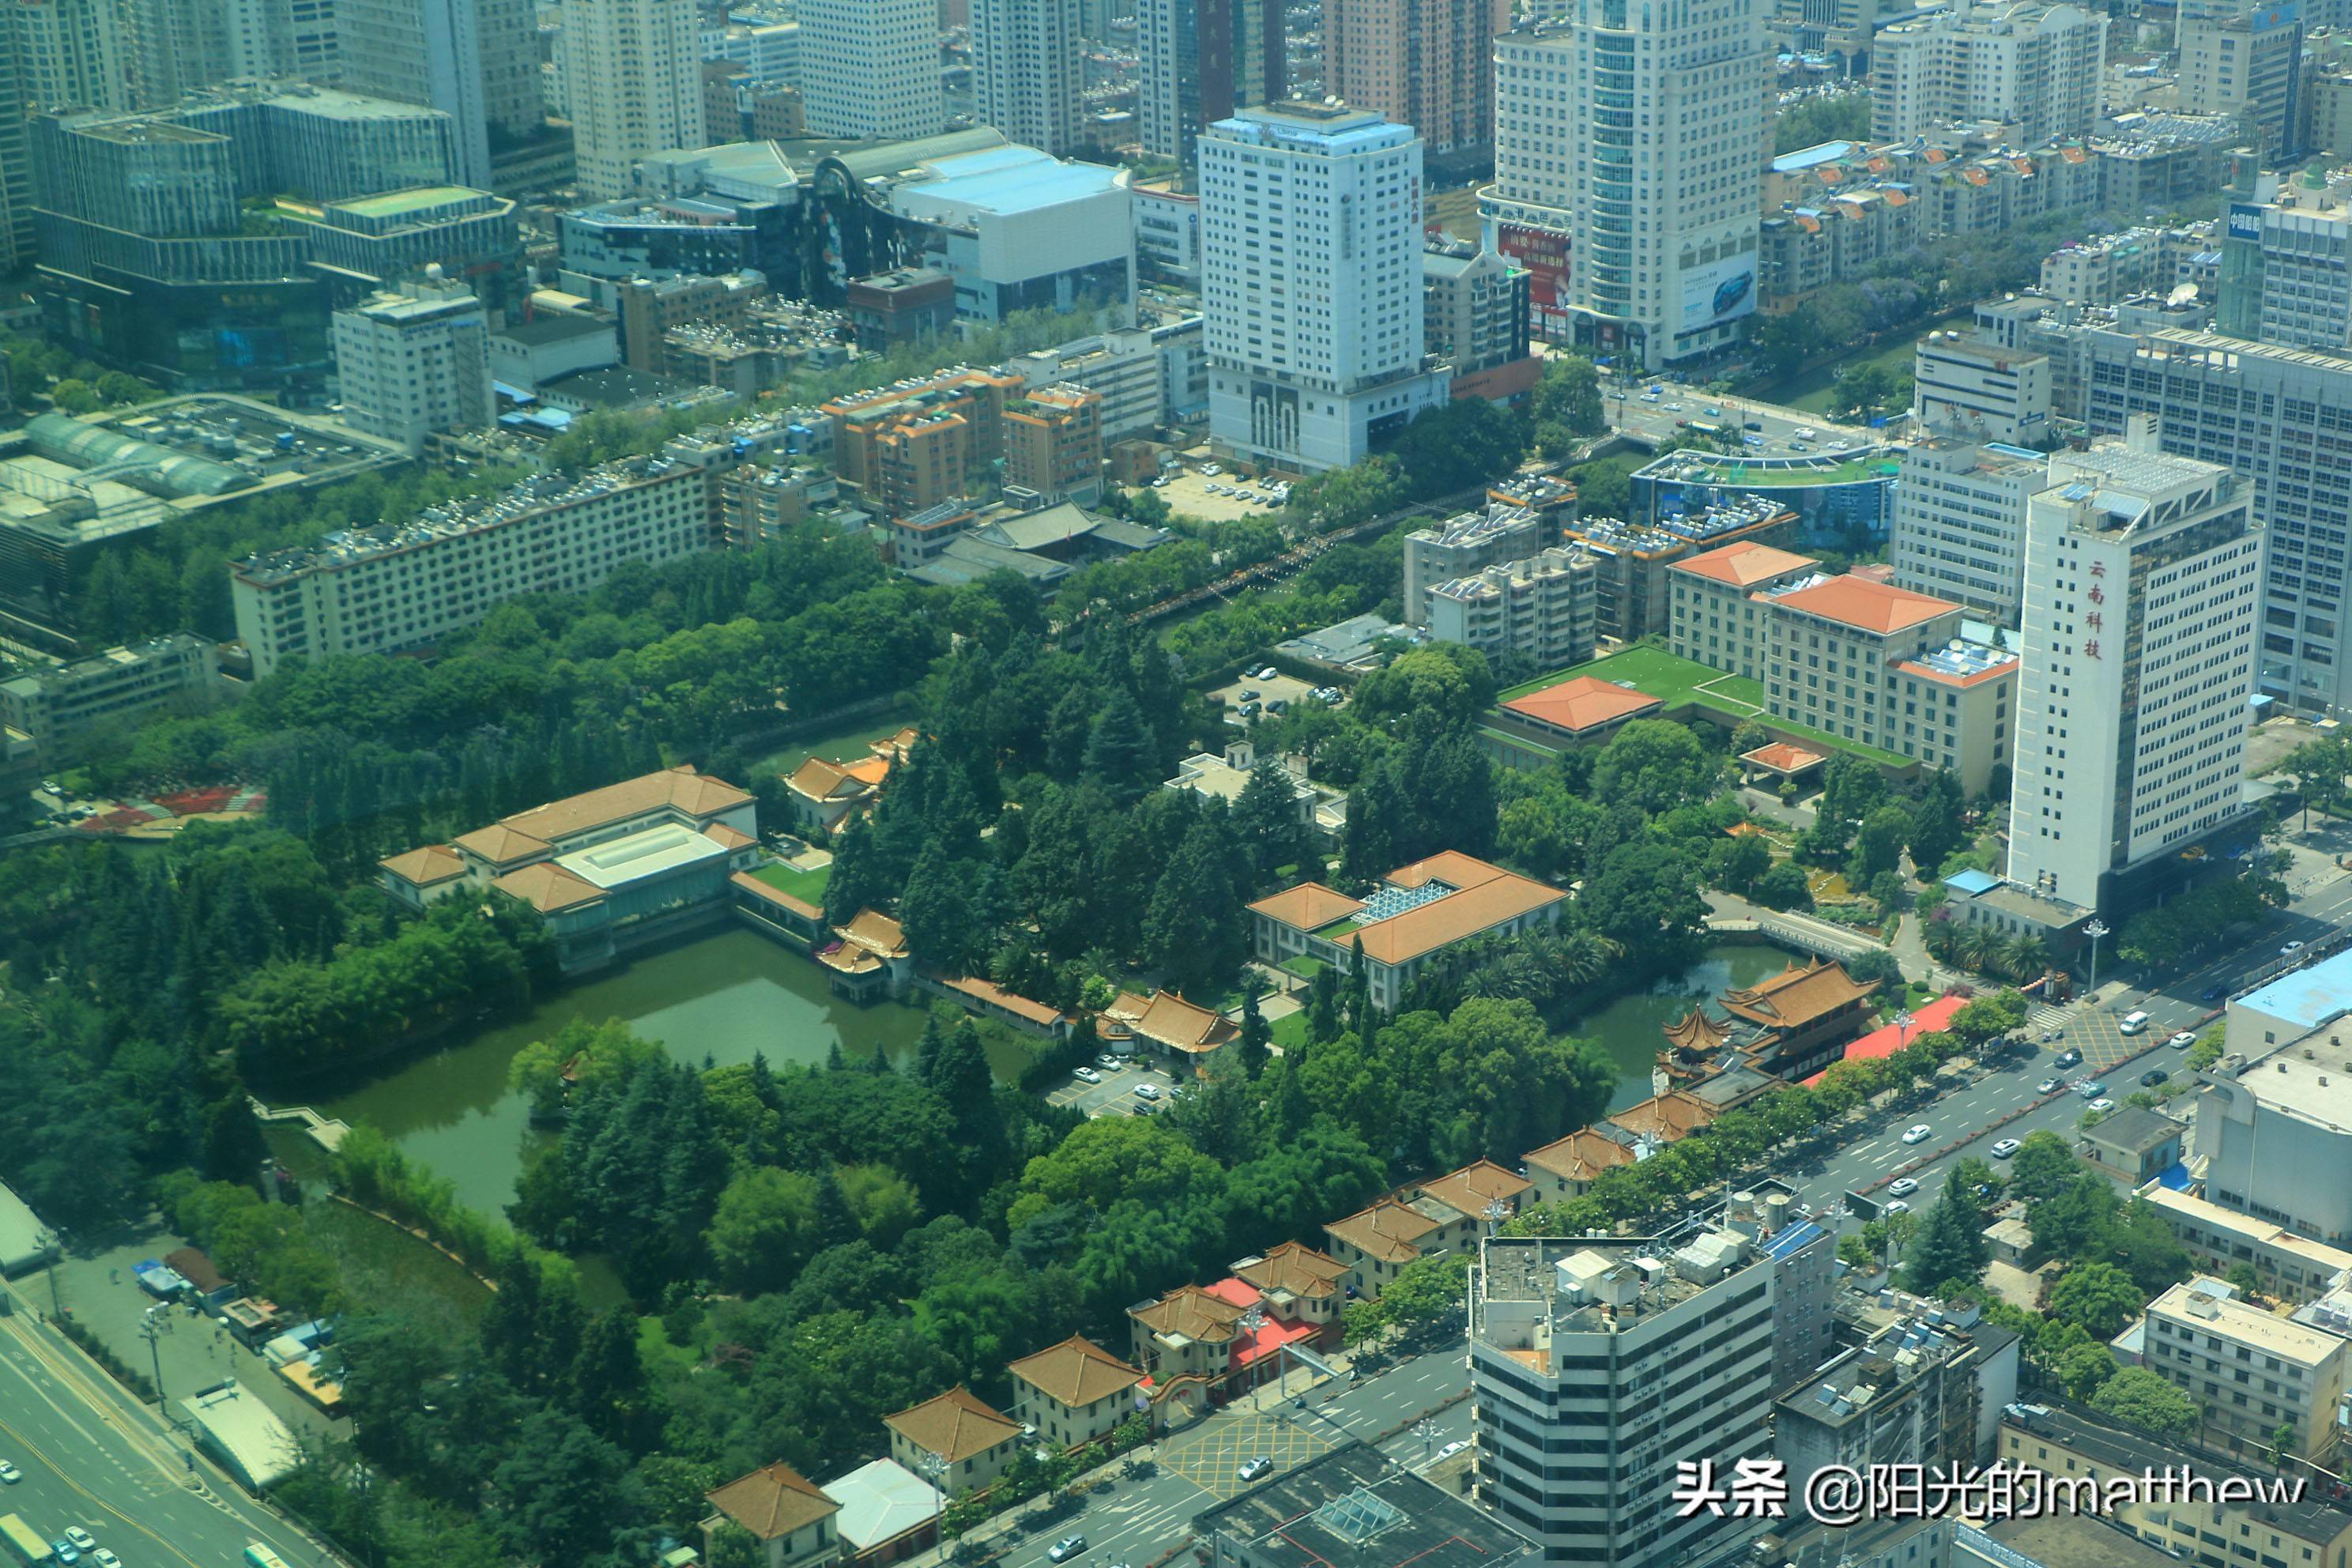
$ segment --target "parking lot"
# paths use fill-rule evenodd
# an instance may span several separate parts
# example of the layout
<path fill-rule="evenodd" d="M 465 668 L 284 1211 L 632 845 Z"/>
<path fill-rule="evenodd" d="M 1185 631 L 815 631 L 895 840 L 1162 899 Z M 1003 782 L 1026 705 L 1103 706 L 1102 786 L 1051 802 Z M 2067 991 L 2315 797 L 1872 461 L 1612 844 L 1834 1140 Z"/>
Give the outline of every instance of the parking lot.
<path fill-rule="evenodd" d="M 1278 673 L 1263 679 L 1248 671 L 1234 681 L 1212 690 L 1211 697 L 1226 710 L 1227 722 L 1239 725 L 1249 721 L 1239 710 L 1245 702 L 1255 701 L 1263 705 L 1277 701 L 1293 706 L 1315 690 L 1313 683 Z"/>
<path fill-rule="evenodd" d="M 1118 1058 L 1118 1066 L 1106 1068 L 1099 1059 L 1092 1069 L 1099 1075 L 1100 1083 L 1089 1083 L 1073 1077 L 1066 1085 L 1048 1093 L 1049 1103 L 1077 1108 L 1089 1118 L 1106 1115 L 1131 1115 L 1148 1102 L 1163 1108 L 1176 1080 L 1157 1067 Z M 1140 1085 L 1150 1085 L 1160 1090 L 1160 1099 L 1149 1102 L 1133 1092 Z"/>
<path fill-rule="evenodd" d="M 1241 479 L 1226 469 L 1211 476 L 1201 469 L 1187 469 L 1169 477 L 1165 485 L 1153 488 L 1174 511 L 1210 521 L 1228 521 L 1246 517 L 1276 518 L 1282 506 L 1273 488 Z"/>

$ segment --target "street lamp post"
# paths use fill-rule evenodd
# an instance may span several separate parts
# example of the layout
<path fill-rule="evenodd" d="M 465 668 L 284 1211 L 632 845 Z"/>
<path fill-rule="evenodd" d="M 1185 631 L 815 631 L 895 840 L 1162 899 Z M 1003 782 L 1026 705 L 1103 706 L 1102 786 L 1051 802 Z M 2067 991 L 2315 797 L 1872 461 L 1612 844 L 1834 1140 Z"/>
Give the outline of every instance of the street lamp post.
<path fill-rule="evenodd" d="M 44 1237 L 48 1255 L 47 1273 L 52 1296 L 52 1321 L 62 1324 L 63 1317 L 58 1273 L 62 1260 L 67 1232 L 62 1226 L 49 1229 Z"/>
<path fill-rule="evenodd" d="M 162 1308 L 150 1306 L 142 1315 L 138 1333 L 149 1343 L 158 1408 L 165 1412 L 168 1419 L 168 1408 L 160 1367 L 160 1338 L 163 1331 L 156 1321 L 156 1314 Z"/>
<path fill-rule="evenodd" d="M 2109 928 L 2100 920 L 2095 918 L 2084 927 L 2084 934 L 2091 939 L 2091 958 L 2089 989 L 2095 1000 L 2097 988 L 2097 973 L 2098 950 L 2101 940 L 2111 933 Z"/>

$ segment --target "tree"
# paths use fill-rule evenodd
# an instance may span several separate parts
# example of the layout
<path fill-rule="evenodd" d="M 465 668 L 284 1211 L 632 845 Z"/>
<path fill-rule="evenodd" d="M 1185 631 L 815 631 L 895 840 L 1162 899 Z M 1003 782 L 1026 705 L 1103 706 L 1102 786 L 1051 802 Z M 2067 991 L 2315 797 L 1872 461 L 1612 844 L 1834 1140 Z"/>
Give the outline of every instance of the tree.
<path fill-rule="evenodd" d="M 1587 884 L 1580 907 L 1594 926 L 1629 952 L 1675 952 L 1693 943 L 1703 931 L 1708 909 L 1698 892 L 1696 869 L 1688 856 L 1672 844 L 1642 840 L 1613 848 Z"/>
<path fill-rule="evenodd" d="M 1973 1285 L 1981 1278 L 1988 1258 L 1979 1211 L 1957 1171 L 1947 1180 L 1941 1194 L 1906 1255 L 1906 1281 L 1908 1289 L 1924 1295 L 1934 1295 L 1952 1287 Z"/>
<path fill-rule="evenodd" d="M 1923 878 L 1934 877 L 1948 856 L 1962 844 L 1965 833 L 1965 796 L 1957 776 L 1948 769 L 1938 769 L 1922 777 L 1918 796 L 1908 807 L 1912 822 L 1910 843 L 1912 857 Z"/>
<path fill-rule="evenodd" d="M 2091 1337 L 2101 1342 L 2110 1340 L 2144 1308 L 2146 1299 L 2123 1269 L 2100 1262 L 2080 1262 L 2071 1266 L 2049 1293 L 2046 1311 L 2056 1320 L 2076 1323 Z"/>
<path fill-rule="evenodd" d="M 1773 866 L 1769 845 L 1760 834 L 1748 833 L 1727 838 L 1709 853 L 1709 877 L 1714 885 L 1733 893 L 1746 894 L 1753 890 Z"/>
<path fill-rule="evenodd" d="M 1237 1047 L 1238 1057 L 1247 1078 L 1254 1080 L 1261 1075 L 1270 1058 L 1271 1028 L 1263 1016 L 1258 1000 L 1265 985 L 1254 970 L 1244 978 L 1243 1008 Z"/>
<path fill-rule="evenodd" d="M 2144 1366 L 2124 1367 L 2104 1381 L 2087 1401 L 2090 1407 L 2130 1426 L 2161 1436 L 2185 1437 L 2193 1436 L 2202 1420 L 2198 1404 L 2158 1373 Z"/>
<path fill-rule="evenodd" d="M 927 846 L 915 861 L 899 900 L 899 921 L 908 948 L 919 957 L 956 975 L 982 970 L 992 944 L 992 932 L 977 894 L 989 877 L 978 862 L 952 858 L 944 846 L 936 843 Z"/>
<path fill-rule="evenodd" d="M 605 1567 L 640 1560 L 645 1544 L 639 1491 L 625 1454 L 576 1420 L 554 1409 L 543 1409 L 526 1417 L 488 1478 L 489 1497 L 496 1502 L 499 1534 L 509 1552 L 523 1561 Z"/>
<path fill-rule="evenodd" d="M 2081 1170 L 2066 1141 L 2058 1134 L 2045 1130 L 2028 1133 L 2010 1161 L 2011 1191 L 2017 1195 L 2030 1200 L 2047 1199 L 2074 1181 Z"/>
<path fill-rule="evenodd" d="M 1811 899 L 1808 879 L 1802 868 L 1792 862 L 1784 861 L 1775 865 L 1756 880 L 1750 894 L 1756 902 L 1772 910 L 1803 910 L 1811 907 Z"/>
<path fill-rule="evenodd" d="M 1882 874 L 1897 870 L 1902 849 L 1911 832 L 1911 819 L 1901 806 L 1890 804 L 1877 806 L 1864 818 L 1854 840 L 1854 875 L 1849 879 L 1867 884 Z"/>
<path fill-rule="evenodd" d="M 1249 858 L 1250 872 L 1245 883 L 1253 889 L 1273 886 L 1282 868 L 1306 863 L 1311 852 L 1310 832 L 1300 815 L 1297 783 L 1279 762 L 1269 756 L 1256 763 L 1232 811 L 1232 828 Z"/>
<path fill-rule="evenodd" d="M 720 1281 L 729 1288 L 750 1295 L 789 1286 L 801 1263 L 816 1251 L 820 1180 L 805 1173 L 760 1166 L 740 1173 L 723 1190 L 709 1232 L 709 1249 Z"/>
<path fill-rule="evenodd" d="M 1390 1326 L 1389 1313 L 1383 1303 L 1377 1299 L 1362 1298 L 1348 1303 L 1342 1310 L 1341 1325 L 1343 1342 L 1351 1352 L 1360 1353 L 1367 1344 L 1378 1339 Z"/>
<path fill-rule="evenodd" d="M 1687 727 L 1666 720 L 1634 720 L 1619 731 L 1602 750 L 1593 767 L 1592 789 L 1595 798 L 1610 802 L 1625 801 L 1654 816 L 1679 805 L 1699 803 L 1713 792 L 1717 777 L 1713 762 Z"/>
<path fill-rule="evenodd" d="M 1470 1261 L 1468 1253 L 1455 1252 L 1406 1263 L 1382 1291 L 1381 1300 L 1389 1322 L 1409 1340 L 1456 1321 L 1465 1309 Z"/>
<path fill-rule="evenodd" d="M 2225 1280 L 2238 1289 L 2242 1295 L 2250 1297 L 2262 1293 L 2262 1286 L 2259 1276 L 2250 1264 L 2241 1260 L 2231 1264 L 2224 1275 Z"/>

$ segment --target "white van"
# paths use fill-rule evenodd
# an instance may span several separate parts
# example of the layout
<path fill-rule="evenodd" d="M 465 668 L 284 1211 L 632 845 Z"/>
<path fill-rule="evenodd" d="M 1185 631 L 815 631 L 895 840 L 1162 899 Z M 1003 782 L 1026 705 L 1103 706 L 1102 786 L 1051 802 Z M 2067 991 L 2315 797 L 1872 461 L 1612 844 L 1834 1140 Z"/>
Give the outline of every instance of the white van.
<path fill-rule="evenodd" d="M 2125 1016 L 2120 1025 L 2120 1032 L 2126 1036 L 2138 1034 L 2146 1028 L 2149 1021 L 2149 1016 L 2144 1011 L 2135 1011 Z"/>

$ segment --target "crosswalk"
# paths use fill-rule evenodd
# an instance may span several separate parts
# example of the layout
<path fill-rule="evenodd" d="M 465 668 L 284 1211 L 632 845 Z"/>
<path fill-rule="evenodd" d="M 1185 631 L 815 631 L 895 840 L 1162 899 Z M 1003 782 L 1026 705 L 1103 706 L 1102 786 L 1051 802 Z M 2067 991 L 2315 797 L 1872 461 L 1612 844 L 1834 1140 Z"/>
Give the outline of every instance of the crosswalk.
<path fill-rule="evenodd" d="M 2073 1016 L 2067 1008 L 2050 1004 L 2035 1004 L 2031 1006 L 2027 1017 L 2027 1026 L 2037 1037 L 2041 1033 L 2063 1027 Z"/>

